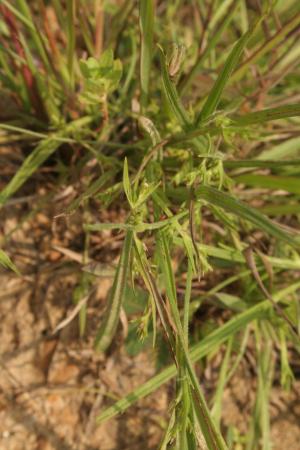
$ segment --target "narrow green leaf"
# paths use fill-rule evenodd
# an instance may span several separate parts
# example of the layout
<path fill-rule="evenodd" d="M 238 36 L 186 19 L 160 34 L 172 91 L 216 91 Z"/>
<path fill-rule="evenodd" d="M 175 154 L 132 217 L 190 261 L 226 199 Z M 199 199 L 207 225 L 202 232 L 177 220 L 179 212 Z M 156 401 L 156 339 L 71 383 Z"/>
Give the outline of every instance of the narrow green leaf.
<path fill-rule="evenodd" d="M 4 188 L 0 193 L 0 206 L 4 204 L 25 182 L 37 169 L 51 154 L 55 152 L 60 145 L 60 143 L 55 140 L 49 138 L 42 141 L 25 160 L 19 170 L 15 174 L 8 184 Z"/>
<path fill-rule="evenodd" d="M 288 192 L 296 194 L 300 194 L 300 182 L 299 178 L 293 177 L 289 177 L 269 175 L 249 174 L 245 174 L 234 177 L 234 179 L 236 182 L 245 184 L 251 186 L 259 187 L 269 189 L 284 190 Z"/>
<path fill-rule="evenodd" d="M 189 327 L 190 307 L 191 297 L 192 287 L 193 271 L 193 267 L 190 261 L 191 260 L 188 260 L 188 264 L 187 275 L 185 291 L 184 299 L 183 318 L 183 329 L 185 337 L 188 346 L 189 338 Z"/>
<path fill-rule="evenodd" d="M 222 259 L 229 262 L 240 264 L 245 264 L 245 258 L 242 252 L 231 247 L 227 247 L 223 246 L 221 248 L 203 244 L 198 244 L 200 252 L 204 252 L 208 256 L 213 258 Z M 279 257 L 274 257 L 265 255 L 267 259 L 273 267 L 283 270 L 296 270 L 300 269 L 300 258 L 295 259 Z M 174 244 L 183 246 L 184 244 L 180 238 L 174 238 Z"/>
<path fill-rule="evenodd" d="M 161 67 L 162 71 L 162 79 L 164 92 L 166 96 L 168 104 L 171 106 L 172 110 L 181 126 L 185 129 L 189 129 L 192 124 L 191 120 L 188 115 L 183 106 L 179 97 L 174 83 L 170 79 L 167 68 L 166 64 L 166 60 L 165 56 L 161 47 L 159 47 L 159 51 Z"/>
<path fill-rule="evenodd" d="M 300 247 L 300 242 L 282 229 L 275 223 L 259 212 L 259 211 L 240 201 L 228 194 L 208 186 L 200 186 L 195 190 L 196 198 L 205 200 L 210 204 L 217 206 L 248 221 L 262 230 L 275 237 L 288 243 L 293 246 Z M 167 189 L 167 194 L 173 198 L 183 201 L 188 198 L 188 191 L 184 188 L 169 189 Z"/>
<path fill-rule="evenodd" d="M 220 426 L 222 410 L 222 401 L 223 395 L 227 380 L 227 375 L 229 371 L 230 357 L 232 352 L 234 335 L 229 338 L 229 341 L 227 345 L 225 354 L 222 361 L 221 368 L 219 372 L 218 381 L 216 389 L 214 396 L 213 405 L 211 413 L 216 423 Z"/>
<path fill-rule="evenodd" d="M 113 339 L 118 326 L 121 307 L 124 299 L 125 288 L 129 267 L 133 238 L 133 230 L 127 230 L 120 258 L 111 290 L 108 299 L 105 313 L 100 327 L 95 340 L 95 346 L 96 350 L 104 352 L 110 345 Z"/>
<path fill-rule="evenodd" d="M 267 215 L 274 216 L 278 216 L 294 214 L 299 214 L 300 212 L 300 206 L 299 202 L 297 203 L 293 202 L 291 203 L 269 204 L 267 203 L 263 205 L 263 206 L 259 208 L 262 213 Z"/>
<path fill-rule="evenodd" d="M 222 71 L 220 73 L 203 107 L 201 112 L 195 122 L 197 126 L 198 125 L 205 120 L 214 113 L 217 107 L 224 89 L 233 71 L 236 67 L 241 57 L 242 53 L 246 46 L 252 34 L 256 27 L 256 24 L 242 36 L 237 42 L 228 57 Z"/>
<path fill-rule="evenodd" d="M 74 87 L 74 70 L 75 48 L 75 0 L 67 0 L 67 58 L 68 64 L 69 80 L 72 91 Z"/>
<path fill-rule="evenodd" d="M 285 140 L 281 143 L 266 150 L 261 153 L 258 157 L 259 160 L 275 160 L 293 156 L 294 155 L 300 155 L 300 137 L 296 137 L 291 139 Z M 284 161 L 280 161 L 281 164 Z"/>
<path fill-rule="evenodd" d="M 223 161 L 224 168 L 257 168 L 257 167 L 273 169 L 279 169 L 286 166 L 291 166 L 291 167 L 300 165 L 300 159 L 292 160 L 279 160 L 281 161 L 267 159 L 267 160 L 264 159 L 260 160 L 227 160 Z M 300 147 L 300 139 L 299 141 L 299 149 Z"/>
<path fill-rule="evenodd" d="M 300 104 L 294 104 L 290 105 L 284 105 L 276 108 L 272 108 L 254 112 L 238 117 L 232 117 L 231 120 L 233 126 L 245 126 L 257 124 L 261 124 L 265 122 L 298 116 L 300 116 Z"/>
<path fill-rule="evenodd" d="M 18 275 L 21 275 L 18 269 L 14 263 L 11 260 L 7 254 L 7 253 L 0 249 L 0 264 L 4 267 L 13 271 Z"/>
<path fill-rule="evenodd" d="M 163 51 L 159 45 L 159 52 L 162 71 L 162 77 L 163 89 L 167 102 L 168 106 L 170 107 L 179 123 L 184 131 L 188 133 L 193 126 L 192 121 L 185 109 L 178 95 L 175 83 L 170 79 L 169 73 L 166 62 L 166 58 Z M 201 134 L 205 135 L 207 133 L 199 133 L 194 140 L 194 144 L 200 153 L 206 152 L 207 147 L 207 139 L 201 136 Z"/>
<path fill-rule="evenodd" d="M 223 292 L 217 292 L 215 295 L 219 301 L 225 305 L 225 307 L 234 311 L 241 312 L 245 310 L 247 306 L 246 302 L 241 299 L 240 297 L 230 294 Z"/>
<path fill-rule="evenodd" d="M 153 48 L 153 38 L 154 16 L 154 0 L 140 0 L 140 19 L 141 41 L 140 75 L 141 91 L 141 101 L 142 109 L 145 109 L 148 103 L 149 93 L 149 81 L 151 69 L 151 64 Z"/>
<path fill-rule="evenodd" d="M 74 121 L 67 125 L 64 130 L 53 134 L 42 140 L 26 159 L 10 181 L 0 193 L 0 208 L 25 182 L 60 146 L 64 140 L 63 138 L 69 134 L 80 129 L 81 127 L 90 124 L 91 118 L 87 116 Z"/>
<path fill-rule="evenodd" d="M 280 227 L 263 215 L 257 210 L 241 202 L 230 195 L 208 186 L 202 186 L 196 189 L 196 194 L 198 199 L 203 199 L 210 203 L 234 214 L 250 222 L 262 230 L 273 236 L 290 244 L 290 245 L 299 247 L 300 243 L 287 233 L 280 228 Z"/>
<path fill-rule="evenodd" d="M 128 201 L 132 208 L 133 204 L 133 199 L 131 185 L 130 180 L 128 167 L 128 163 L 127 158 L 124 159 L 123 174 L 123 183 L 124 191 L 126 195 Z"/>

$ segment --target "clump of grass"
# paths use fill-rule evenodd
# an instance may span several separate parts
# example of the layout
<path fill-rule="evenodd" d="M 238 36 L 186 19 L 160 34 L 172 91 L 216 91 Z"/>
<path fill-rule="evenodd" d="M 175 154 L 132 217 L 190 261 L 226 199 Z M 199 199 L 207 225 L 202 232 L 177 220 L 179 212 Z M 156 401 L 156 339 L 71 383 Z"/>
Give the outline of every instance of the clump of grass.
<path fill-rule="evenodd" d="M 19 169 L 0 193 L 0 204 L 2 208 L 63 144 L 74 151 L 74 164 L 79 168 L 93 160 L 97 163 L 97 172 L 63 214 L 67 215 L 78 209 L 84 211 L 86 240 L 85 255 L 89 252 L 89 234 L 106 229 L 124 229 L 125 236 L 119 262 L 95 344 L 97 350 L 105 351 L 114 339 L 128 286 L 138 286 L 147 294 L 147 306 L 139 319 L 140 333 L 144 338 L 152 332 L 154 346 L 159 346 L 158 335 L 162 335 L 169 347 L 174 363 L 146 383 L 98 415 L 98 422 L 108 420 L 172 378 L 176 377 L 176 395 L 160 448 L 197 449 L 205 442 L 208 449 L 234 448 L 238 443 L 221 431 L 222 393 L 238 366 L 251 340 L 255 342 L 258 381 L 257 398 L 245 443 L 247 449 L 271 449 L 268 405 L 274 374 L 274 359 L 280 349 L 282 387 L 289 387 L 292 375 L 287 354 L 291 345 L 299 353 L 299 311 L 294 296 L 300 287 L 292 272 L 300 269 L 300 240 L 295 229 L 281 226 L 280 218 L 288 215 L 299 216 L 297 179 L 300 165 L 298 132 L 300 105 L 295 102 L 298 56 L 297 35 L 300 18 L 296 1 L 271 3 L 253 8 L 243 1 L 190 2 L 187 17 L 183 2 L 155 2 L 151 0 L 97 3 L 68 0 L 65 6 L 60 2 L 39 2 L 38 10 L 22 0 L 2 1 L 0 62 L 1 66 L 1 90 L 13 103 L 13 112 L 4 116 L 1 126 L 3 143 L 32 148 Z M 196 311 L 208 304 L 212 297 L 220 309 L 228 311 L 230 318 L 197 342 L 188 328 Z M 195 362 L 225 348 L 224 359 L 214 397 L 207 403 L 194 367 Z M 94 223 L 90 199 L 103 208 L 117 203 L 126 198 L 128 215 L 125 223 Z M 194 285 L 210 271 L 220 272 L 225 265 L 232 274 L 199 297 L 194 294 Z M 18 270 L 1 249 L 0 262 L 6 267 Z M 237 293 L 225 290 L 237 280 L 241 287 Z M 260 190 L 258 208 L 251 204 L 256 195 L 251 186 Z M 185 279 L 185 294 L 179 294 L 178 281 Z M 84 311 L 80 317 L 80 328 L 84 334 L 86 315 Z M 171 263 L 179 255 L 176 271 Z M 72 182 L 66 169 L 65 183 Z M 147 246 L 149 241 L 153 247 L 149 257 Z M 239 351 L 235 351 L 233 341 L 239 342 Z M 277 191 L 285 192 L 285 196 L 276 196 Z"/>

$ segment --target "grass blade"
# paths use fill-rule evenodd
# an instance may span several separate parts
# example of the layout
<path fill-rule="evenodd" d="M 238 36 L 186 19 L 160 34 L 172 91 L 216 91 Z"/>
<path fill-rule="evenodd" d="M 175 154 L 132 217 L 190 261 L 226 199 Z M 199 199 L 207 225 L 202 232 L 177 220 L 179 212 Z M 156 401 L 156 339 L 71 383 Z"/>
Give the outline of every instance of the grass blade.
<path fill-rule="evenodd" d="M 231 160 L 223 161 L 224 168 L 260 168 L 279 169 L 286 166 L 291 166 L 291 167 L 300 165 L 300 160 L 282 160 L 278 161 L 274 160 L 269 160 L 262 159 L 264 160 Z"/>
<path fill-rule="evenodd" d="M 264 188 L 269 189 L 284 190 L 288 192 L 296 194 L 300 194 L 300 187 L 299 178 L 293 177 L 276 176 L 270 175 L 248 174 L 243 174 L 245 175 L 240 175 L 234 178 L 236 182 L 245 184 L 251 186 Z"/>
<path fill-rule="evenodd" d="M 220 427 L 222 408 L 222 400 L 225 387 L 227 382 L 228 376 L 230 359 L 232 351 L 234 335 L 229 338 L 226 350 L 220 370 L 218 383 L 214 397 L 211 413 L 215 421 Z"/>
<path fill-rule="evenodd" d="M 166 98 L 168 105 L 172 110 L 179 123 L 187 133 L 193 126 L 192 122 L 181 101 L 177 92 L 175 83 L 171 81 L 168 71 L 166 63 L 166 59 L 164 54 L 161 48 L 159 46 L 160 55 L 160 59 L 162 71 L 162 76 L 163 88 Z M 206 148 L 207 144 L 206 139 L 198 135 L 194 141 L 194 144 L 200 152 L 204 152 Z"/>
<path fill-rule="evenodd" d="M 14 264 L 6 253 L 1 248 L 0 251 L 0 265 L 15 272 L 18 275 L 20 275 L 20 273 L 18 269 L 15 264 Z"/>
<path fill-rule="evenodd" d="M 243 203 L 232 196 L 209 186 L 201 186 L 194 190 L 197 200 L 202 199 L 213 205 L 217 206 L 250 222 L 270 235 L 291 245 L 298 247 L 300 246 L 300 242 L 284 231 L 280 227 L 258 211 L 248 205 Z M 188 191 L 184 188 L 178 188 L 176 189 L 168 189 L 168 194 L 173 198 L 180 198 L 184 199 L 188 198 Z"/>
<path fill-rule="evenodd" d="M 278 239 L 282 240 L 290 244 L 290 245 L 299 247 L 300 243 L 295 239 L 284 231 L 277 225 L 255 209 L 243 203 L 231 196 L 214 188 L 206 186 L 202 186 L 196 189 L 196 197 L 205 199 L 206 201 L 224 209 L 250 222 L 262 230 Z"/>
<path fill-rule="evenodd" d="M 281 159 L 287 157 L 291 157 L 294 155 L 300 154 L 300 137 L 296 137 L 283 142 L 269 149 L 262 152 L 258 157 L 261 160 L 273 160 Z M 284 161 L 280 161 L 281 164 Z"/>
<path fill-rule="evenodd" d="M 119 320 L 120 312 L 125 292 L 125 288 L 128 272 L 133 239 L 133 230 L 127 230 L 119 262 L 111 291 L 110 291 L 105 313 L 100 327 L 95 340 L 95 346 L 96 350 L 104 352 L 110 345 L 115 334 Z"/>
<path fill-rule="evenodd" d="M 67 62 L 69 75 L 69 79 L 71 90 L 73 90 L 74 86 L 74 69 L 75 47 L 75 25 L 74 27 L 75 19 L 75 0 L 67 0 Z"/>
<path fill-rule="evenodd" d="M 272 108 L 254 112 L 238 117 L 232 119 L 232 126 L 245 126 L 264 123 L 265 122 L 283 119 L 286 118 L 295 117 L 300 115 L 300 104 L 294 104 L 290 105 L 286 105 L 276 108 Z"/>
<path fill-rule="evenodd" d="M 255 209 L 243 203 L 231 196 L 214 188 L 206 186 L 201 186 L 196 191 L 196 195 L 215 205 L 220 207 L 252 223 L 262 230 L 278 239 L 282 240 L 293 246 L 299 246 L 300 244 L 293 237 L 289 235 L 267 218 L 260 213 Z"/>
<path fill-rule="evenodd" d="M 149 80 L 151 69 L 150 71 L 152 57 L 153 47 L 153 38 L 154 16 L 154 4 L 153 0 L 140 0 L 140 20 L 141 42 L 140 74 L 141 92 L 141 101 L 142 111 L 145 109 L 148 103 L 149 93 Z"/>
<path fill-rule="evenodd" d="M 195 122 L 196 125 L 198 125 L 205 120 L 214 113 L 217 107 L 224 89 L 233 71 L 236 67 L 241 57 L 242 53 L 246 46 L 253 32 L 256 28 L 257 24 L 256 24 L 241 37 L 237 42 L 228 57 L 222 71 L 220 73 L 198 117 Z"/>
<path fill-rule="evenodd" d="M 166 96 L 167 101 L 181 126 L 185 129 L 189 129 L 192 124 L 191 120 L 188 115 L 183 106 L 179 97 L 175 86 L 170 79 L 169 76 L 166 64 L 166 59 L 162 49 L 159 47 L 160 60 L 161 64 L 162 72 L 162 79 L 164 92 Z"/>
<path fill-rule="evenodd" d="M 289 204 L 284 203 L 276 204 L 265 204 L 264 206 L 260 207 L 260 211 L 264 214 L 265 214 L 269 216 L 280 216 L 294 214 L 299 214 L 300 212 L 300 205 L 298 201 L 298 203 L 292 202 L 294 203 L 287 203 Z"/>
<path fill-rule="evenodd" d="M 0 206 L 5 204 L 8 199 L 14 194 L 37 169 L 49 156 L 57 150 L 60 145 L 60 143 L 55 140 L 48 138 L 39 143 L 32 153 L 27 157 L 20 168 L 15 174 L 11 180 L 4 188 L 0 193 Z"/>
<path fill-rule="evenodd" d="M 4 204 L 47 159 L 59 148 L 64 137 L 85 125 L 90 124 L 91 118 L 87 116 L 72 122 L 66 126 L 65 130 L 60 132 L 54 133 L 40 142 L 37 146 L 25 160 L 22 165 L 9 182 L 0 193 L 0 207 Z"/>

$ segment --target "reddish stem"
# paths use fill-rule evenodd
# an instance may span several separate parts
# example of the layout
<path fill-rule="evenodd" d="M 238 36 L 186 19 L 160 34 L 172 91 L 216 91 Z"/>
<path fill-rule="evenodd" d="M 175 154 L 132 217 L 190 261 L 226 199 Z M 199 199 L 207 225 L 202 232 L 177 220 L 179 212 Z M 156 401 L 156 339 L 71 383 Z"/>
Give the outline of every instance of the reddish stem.
<path fill-rule="evenodd" d="M 34 76 L 28 64 L 22 63 L 21 66 L 21 71 L 28 93 L 30 99 L 33 107 L 35 111 L 39 118 L 43 120 L 47 120 L 47 117 L 42 100 L 38 91 L 37 84 Z M 10 34 L 11 39 L 16 52 L 21 58 L 26 60 L 26 54 L 24 50 L 23 46 L 20 40 L 18 26 L 17 28 L 17 23 L 13 14 L 8 8 L 2 5 L 0 7 L 5 21 L 8 27 Z M 18 67 L 13 60 L 14 67 L 17 71 Z"/>

